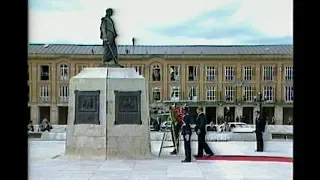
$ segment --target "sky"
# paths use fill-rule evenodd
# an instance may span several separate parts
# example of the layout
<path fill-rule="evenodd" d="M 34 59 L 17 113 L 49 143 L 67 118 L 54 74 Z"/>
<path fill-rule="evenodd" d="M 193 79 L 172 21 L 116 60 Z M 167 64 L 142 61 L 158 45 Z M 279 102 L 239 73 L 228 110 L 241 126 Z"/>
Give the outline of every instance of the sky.
<path fill-rule="evenodd" d="M 128 45 L 132 44 L 132 38 L 136 38 L 136 45 L 251 45 L 292 44 L 293 40 L 293 11 L 292 0 L 29 0 L 29 43 L 54 44 L 102 44 L 100 37 L 100 25 L 101 19 L 105 14 L 105 10 L 110 7 L 114 9 L 114 14 L 113 18 L 118 35 L 117 40 L 117 44 L 122 45 Z"/>

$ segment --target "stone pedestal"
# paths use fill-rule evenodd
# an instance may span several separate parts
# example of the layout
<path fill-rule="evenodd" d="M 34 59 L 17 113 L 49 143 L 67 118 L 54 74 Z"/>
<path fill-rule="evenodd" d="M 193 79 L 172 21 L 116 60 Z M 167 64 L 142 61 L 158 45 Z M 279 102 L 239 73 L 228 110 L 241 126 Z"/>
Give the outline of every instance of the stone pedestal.
<path fill-rule="evenodd" d="M 108 68 L 85 68 L 77 75 L 70 79 L 69 108 L 66 147 L 65 157 L 69 158 L 86 159 L 143 159 L 151 157 L 148 96 L 147 81 L 141 76 L 132 68 Z"/>

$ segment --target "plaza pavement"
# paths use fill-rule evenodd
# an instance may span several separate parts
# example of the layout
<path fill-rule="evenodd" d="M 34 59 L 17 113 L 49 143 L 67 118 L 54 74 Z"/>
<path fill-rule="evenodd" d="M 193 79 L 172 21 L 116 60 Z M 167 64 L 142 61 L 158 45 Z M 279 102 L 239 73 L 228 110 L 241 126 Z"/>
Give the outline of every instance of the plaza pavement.
<path fill-rule="evenodd" d="M 157 158 L 161 142 L 152 142 L 152 152 L 155 158 L 148 160 L 114 160 L 110 161 L 84 160 L 67 160 L 63 158 L 65 145 L 65 141 L 29 141 L 29 180 L 123 180 L 127 179 L 136 180 L 203 180 L 275 180 L 293 180 L 293 163 L 274 162 L 226 161 L 221 160 L 211 161 L 206 160 L 202 161 L 195 161 L 185 164 L 179 163 L 184 157 L 182 152 L 177 156 L 170 156 L 169 153 L 172 149 L 163 149 L 161 157 Z M 260 153 L 254 152 L 255 148 L 255 142 L 210 142 L 208 143 L 216 155 L 235 155 L 268 156 L 293 157 L 293 145 L 291 140 L 281 140 L 265 142 L 265 152 Z M 197 142 L 192 142 L 192 154 L 196 154 Z M 181 150 L 183 151 L 183 144 L 181 144 Z"/>

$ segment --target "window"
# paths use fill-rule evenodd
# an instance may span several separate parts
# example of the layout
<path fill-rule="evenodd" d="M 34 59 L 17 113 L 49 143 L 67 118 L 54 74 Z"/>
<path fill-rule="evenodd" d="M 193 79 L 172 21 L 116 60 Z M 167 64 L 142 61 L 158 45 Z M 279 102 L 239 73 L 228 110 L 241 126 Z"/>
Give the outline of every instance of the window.
<path fill-rule="evenodd" d="M 216 100 L 216 94 L 215 87 L 207 87 L 206 90 L 206 96 L 208 101 L 212 101 Z"/>
<path fill-rule="evenodd" d="M 68 86 L 60 86 L 59 89 L 59 100 L 63 102 L 67 102 L 68 100 L 69 93 L 68 88 Z"/>
<path fill-rule="evenodd" d="M 137 73 L 140 73 L 138 74 L 143 76 L 143 67 L 141 66 L 133 66 L 133 67 Z"/>
<path fill-rule="evenodd" d="M 293 79 L 293 67 L 285 67 L 285 80 L 288 81 L 292 81 Z"/>
<path fill-rule="evenodd" d="M 40 80 L 43 81 L 48 81 L 49 79 L 49 66 L 47 65 L 41 65 L 40 68 Z"/>
<path fill-rule="evenodd" d="M 78 73 L 80 73 L 83 69 L 89 67 L 85 65 L 80 65 L 79 67 L 78 65 L 77 72 Z"/>
<path fill-rule="evenodd" d="M 272 81 L 273 79 L 273 66 L 264 66 L 263 75 L 264 80 L 263 78 L 263 80 L 268 81 Z"/>
<path fill-rule="evenodd" d="M 225 67 L 225 80 L 229 81 L 233 80 L 234 76 L 234 68 L 232 67 Z"/>
<path fill-rule="evenodd" d="M 244 95 L 243 100 L 246 102 L 252 102 L 253 100 L 253 88 L 250 86 L 246 87 L 244 87 Z"/>
<path fill-rule="evenodd" d="M 197 87 L 191 86 L 193 87 L 189 87 L 188 98 L 188 100 L 197 100 Z"/>
<path fill-rule="evenodd" d="M 59 70 L 59 80 L 65 81 L 63 80 L 68 80 L 68 66 L 65 64 L 61 64 Z"/>
<path fill-rule="evenodd" d="M 233 93 L 234 93 L 233 88 L 232 86 L 229 86 L 225 87 L 225 100 L 228 101 L 233 101 L 234 100 Z"/>
<path fill-rule="evenodd" d="M 43 101 L 49 101 L 49 86 L 40 86 L 40 100 Z"/>
<path fill-rule="evenodd" d="M 188 66 L 188 81 L 197 81 L 197 74 L 198 74 L 197 70 L 197 66 Z"/>
<path fill-rule="evenodd" d="M 252 71 L 252 67 L 250 66 L 245 66 L 244 68 L 244 72 L 243 77 L 244 75 L 243 79 L 246 81 L 251 81 L 252 79 L 252 73 L 253 75 Z"/>
<path fill-rule="evenodd" d="M 216 70 L 215 72 L 215 67 L 211 66 L 208 66 L 206 69 L 206 73 L 207 81 L 214 81 L 215 79 L 215 74 Z"/>
<path fill-rule="evenodd" d="M 264 87 L 263 96 L 265 102 L 272 102 L 273 100 L 273 87 L 269 86 L 265 86 L 267 87 Z"/>
<path fill-rule="evenodd" d="M 293 92 L 294 90 L 292 86 L 288 87 L 285 87 L 285 102 L 293 102 L 294 96 Z"/>
<path fill-rule="evenodd" d="M 180 92 L 180 88 L 178 87 L 173 86 L 172 88 L 171 86 L 171 101 L 178 101 L 179 100 Z"/>
<path fill-rule="evenodd" d="M 152 89 L 153 96 L 153 100 L 156 101 L 160 101 L 161 99 L 161 93 L 160 88 L 156 88 L 158 87 Z"/>
<path fill-rule="evenodd" d="M 170 66 L 169 70 L 169 74 L 170 80 L 171 82 L 178 81 L 179 81 L 180 74 L 179 73 L 179 68 L 180 70 L 179 66 Z"/>
<path fill-rule="evenodd" d="M 152 80 L 155 81 L 160 81 L 161 80 L 160 76 L 161 77 L 160 67 L 158 65 L 154 65 L 152 69 Z"/>

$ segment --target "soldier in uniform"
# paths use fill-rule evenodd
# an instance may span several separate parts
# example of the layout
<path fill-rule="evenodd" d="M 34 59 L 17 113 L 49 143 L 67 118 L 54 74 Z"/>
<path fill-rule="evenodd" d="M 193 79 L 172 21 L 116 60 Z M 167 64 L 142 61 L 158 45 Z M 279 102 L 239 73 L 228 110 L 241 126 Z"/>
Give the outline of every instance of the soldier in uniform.
<path fill-rule="evenodd" d="M 183 115 L 180 108 L 175 107 L 175 105 L 172 105 L 170 110 L 172 114 L 173 117 L 171 118 L 174 118 L 172 123 L 174 127 L 174 135 L 177 142 L 176 143 L 177 147 L 171 152 L 169 153 L 172 155 L 176 155 L 179 150 L 179 137 L 182 124 Z"/>
<path fill-rule="evenodd" d="M 190 115 L 188 114 L 189 110 L 188 107 L 183 107 L 182 109 L 183 115 L 184 113 L 182 124 L 182 133 L 184 141 L 185 157 L 185 159 L 180 162 L 184 163 L 191 162 L 191 134 L 190 119 Z"/>
<path fill-rule="evenodd" d="M 256 111 L 256 122 L 255 131 L 256 135 L 257 147 L 256 152 L 263 152 L 264 147 L 263 149 L 264 144 L 263 139 L 263 134 L 265 130 L 266 122 L 265 118 L 261 115 L 260 111 Z"/>

